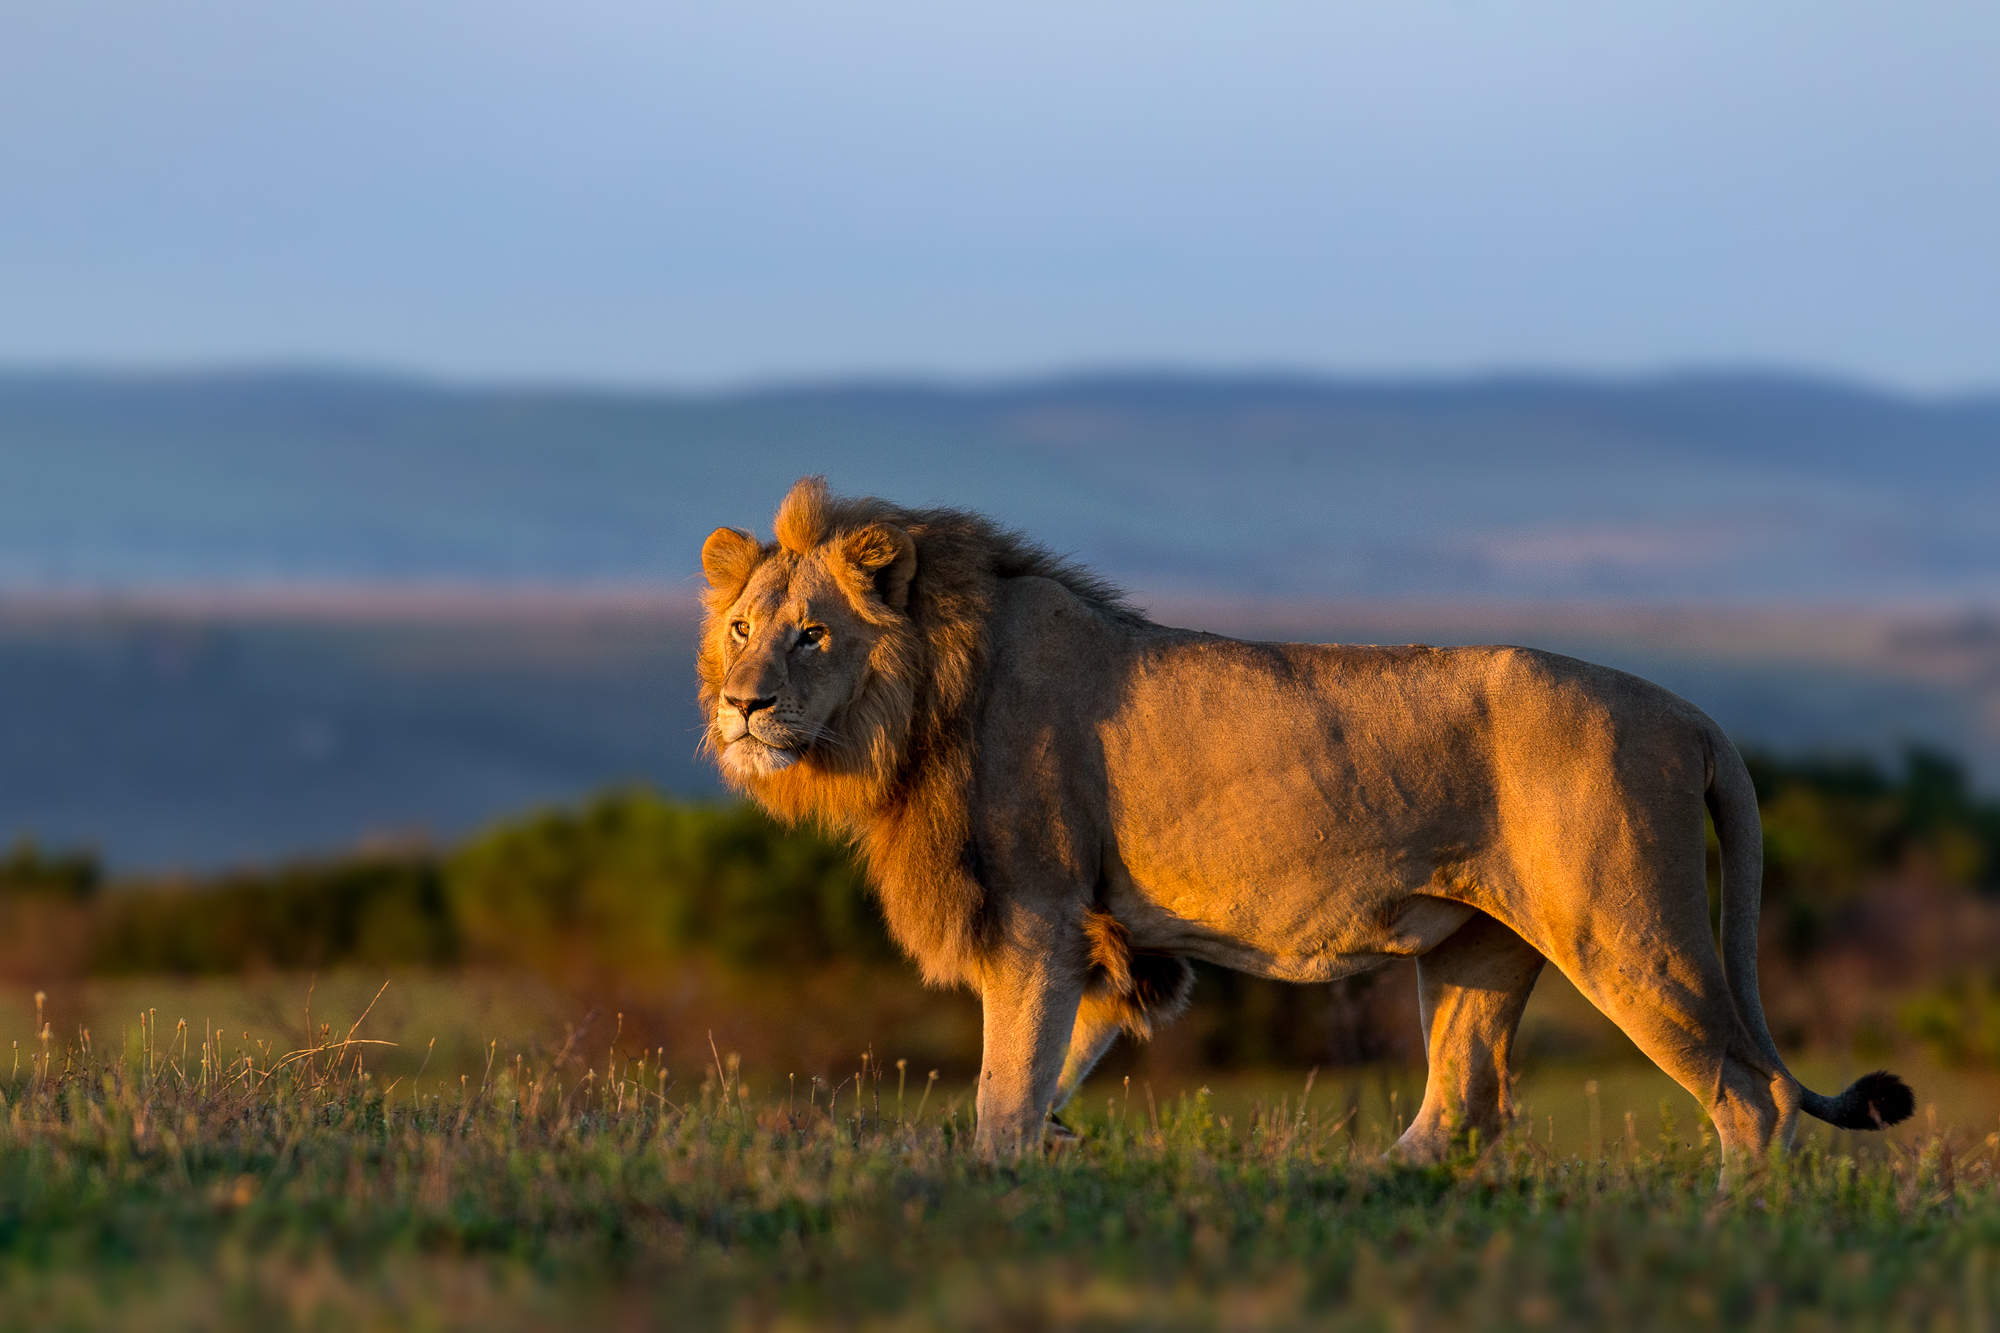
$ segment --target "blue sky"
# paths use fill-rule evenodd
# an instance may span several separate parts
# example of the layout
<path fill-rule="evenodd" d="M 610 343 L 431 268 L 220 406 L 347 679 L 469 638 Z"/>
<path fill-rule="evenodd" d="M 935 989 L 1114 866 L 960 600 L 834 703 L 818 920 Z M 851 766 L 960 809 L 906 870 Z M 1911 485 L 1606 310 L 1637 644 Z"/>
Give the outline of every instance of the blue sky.
<path fill-rule="evenodd" d="M 852 374 L 1000 376 L 1082 366 L 1260 367 L 1431 374 L 1529 367 L 1612 373 L 1745 363 L 1831 372 L 1919 390 L 2000 387 L 2000 9 L 1979 3 L 1475 3 L 881 2 L 547 3 L 0 0 L 0 363 L 166 367 L 306 361 L 480 379 L 587 380 L 693 386 Z"/>

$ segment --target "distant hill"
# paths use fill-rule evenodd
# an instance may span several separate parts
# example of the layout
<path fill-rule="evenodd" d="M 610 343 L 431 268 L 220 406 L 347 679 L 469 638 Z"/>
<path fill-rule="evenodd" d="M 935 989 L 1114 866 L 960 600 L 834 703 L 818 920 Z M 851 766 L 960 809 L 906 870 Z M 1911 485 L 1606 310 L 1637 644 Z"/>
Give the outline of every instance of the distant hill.
<path fill-rule="evenodd" d="M 1279 378 L 1093 377 L 984 388 L 856 385 L 704 396 L 453 387 L 330 375 L 112 376 L 0 374 L 0 834 L 98 845 L 121 867 L 206 865 L 340 848 L 371 834 L 453 836 L 486 820 L 628 779 L 689 793 L 714 792 L 714 774 L 694 756 L 691 612 L 700 540 L 719 523 L 760 528 L 792 479 L 822 471 L 841 489 L 983 509 L 1128 583 L 1169 622 L 1272 638 L 1534 643 L 1636 670 L 1688 695 L 1743 740 L 1791 751 L 1927 743 L 1965 755 L 1985 787 L 2000 783 L 2000 620 L 2000 570 L 2000 398 L 1924 402 L 1809 381 L 1747 376 L 1378 384 Z"/>
<path fill-rule="evenodd" d="M 1612 382 L 1551 379 L 1378 383 L 1247 377 L 1099 376 L 983 388 L 858 385 L 696 396 L 555 389 L 464 389 L 386 379 L 299 374 L 137 377 L 0 374 L 0 588 L 309 581 L 655 583 L 691 577 L 701 536 L 718 523 L 765 527 L 778 495 L 799 474 L 824 471 L 839 489 L 981 508 L 1151 594 L 1250 593 L 1272 597 L 1431 596 L 1768 600 L 1988 599 L 2000 594 L 2000 397 L 1925 401 L 1800 379 L 1715 375 Z"/>

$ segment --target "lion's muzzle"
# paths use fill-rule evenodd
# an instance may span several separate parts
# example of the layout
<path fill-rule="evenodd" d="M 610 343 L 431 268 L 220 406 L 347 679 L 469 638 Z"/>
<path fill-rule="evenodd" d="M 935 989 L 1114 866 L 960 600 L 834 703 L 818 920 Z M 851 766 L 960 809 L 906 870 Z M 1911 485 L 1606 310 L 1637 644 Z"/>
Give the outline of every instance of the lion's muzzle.
<path fill-rule="evenodd" d="M 725 770 L 738 777 L 759 776 L 782 770 L 796 761 L 801 746 L 768 707 L 746 714 L 742 709 L 725 704 L 717 708 L 714 715 L 714 727 L 719 759 Z"/>

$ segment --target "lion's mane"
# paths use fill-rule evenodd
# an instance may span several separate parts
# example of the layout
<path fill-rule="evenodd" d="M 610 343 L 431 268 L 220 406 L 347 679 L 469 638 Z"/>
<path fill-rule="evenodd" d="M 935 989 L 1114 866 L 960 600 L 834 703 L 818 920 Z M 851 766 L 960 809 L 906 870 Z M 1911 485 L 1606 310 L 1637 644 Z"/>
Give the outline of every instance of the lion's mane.
<path fill-rule="evenodd" d="M 906 531 L 916 546 L 916 566 L 902 615 L 856 595 L 851 601 L 881 633 L 861 689 L 834 718 L 835 739 L 784 770 L 748 779 L 745 787 L 771 813 L 788 821 L 817 820 L 851 835 L 868 862 L 892 934 L 917 962 L 928 983 L 946 985 L 975 979 L 988 923 L 970 817 L 977 714 L 992 654 L 991 619 L 1001 581 L 1030 575 L 1055 580 L 1101 614 L 1133 624 L 1145 619 L 1116 586 L 977 514 L 953 509 L 907 509 L 879 499 L 834 497 L 820 476 L 795 483 L 775 514 L 775 536 L 731 583 L 708 590 L 698 662 L 701 706 L 712 717 L 726 676 L 726 614 L 757 567 L 770 558 L 805 557 L 884 523 Z"/>

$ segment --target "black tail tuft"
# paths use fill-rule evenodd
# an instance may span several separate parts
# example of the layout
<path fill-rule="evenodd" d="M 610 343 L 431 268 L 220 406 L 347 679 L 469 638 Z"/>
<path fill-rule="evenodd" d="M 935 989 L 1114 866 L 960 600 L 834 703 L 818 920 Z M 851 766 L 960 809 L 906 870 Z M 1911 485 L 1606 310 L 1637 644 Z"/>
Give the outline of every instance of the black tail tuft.
<path fill-rule="evenodd" d="M 1858 1079 L 1836 1098 L 1830 1099 L 1823 1113 L 1815 1109 L 1816 1115 L 1837 1127 L 1854 1130 L 1877 1130 L 1900 1123 L 1912 1116 L 1915 1106 L 1914 1093 L 1900 1077 L 1886 1071 L 1876 1071 Z"/>

